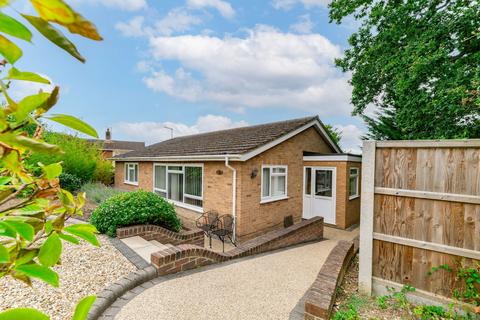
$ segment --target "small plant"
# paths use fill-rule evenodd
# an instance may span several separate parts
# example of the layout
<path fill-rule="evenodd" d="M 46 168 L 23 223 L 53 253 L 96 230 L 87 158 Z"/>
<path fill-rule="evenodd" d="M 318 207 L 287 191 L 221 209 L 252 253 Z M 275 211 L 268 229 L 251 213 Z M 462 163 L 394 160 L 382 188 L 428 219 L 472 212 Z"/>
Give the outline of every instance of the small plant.
<path fill-rule="evenodd" d="M 71 191 L 69 192 L 74 192 L 79 190 L 81 186 L 81 180 L 76 176 L 72 174 L 66 173 L 62 173 L 59 177 L 61 187 L 66 190 Z"/>
<path fill-rule="evenodd" d="M 379 308 L 384 310 L 387 309 L 388 305 L 387 306 L 388 300 L 388 296 L 379 296 L 376 298 L 376 302 Z"/>
<path fill-rule="evenodd" d="M 158 225 L 176 232 L 180 231 L 181 227 L 181 222 L 177 216 L 173 205 L 154 193 L 143 191 L 137 191 L 135 192 L 127 192 L 116 195 L 107 200 L 94 210 L 90 219 L 92 224 L 97 227 L 98 231 L 105 233 L 112 237 L 116 236 L 116 228 L 142 224 L 151 224 Z"/>
<path fill-rule="evenodd" d="M 88 183 L 82 186 L 80 190 L 81 192 L 85 192 L 88 199 L 93 202 L 97 204 L 101 204 L 108 199 L 116 195 L 124 192 L 124 191 L 117 189 L 112 188 L 105 185 L 97 182 L 98 183 Z"/>
<path fill-rule="evenodd" d="M 360 317 L 359 310 L 367 304 L 367 302 L 366 298 L 358 295 L 352 295 L 346 304 L 346 306 L 337 311 L 333 317 L 334 320 L 360 320 L 361 318 Z"/>

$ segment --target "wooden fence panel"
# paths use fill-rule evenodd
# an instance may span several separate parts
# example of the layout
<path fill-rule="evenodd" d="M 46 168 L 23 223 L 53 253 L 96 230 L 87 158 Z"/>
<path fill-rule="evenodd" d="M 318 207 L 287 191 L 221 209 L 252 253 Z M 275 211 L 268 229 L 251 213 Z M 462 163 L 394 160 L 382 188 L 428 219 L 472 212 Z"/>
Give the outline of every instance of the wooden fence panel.
<path fill-rule="evenodd" d="M 447 140 L 443 141 L 365 141 L 364 152 L 362 187 L 362 202 L 360 240 L 360 263 L 359 288 L 366 293 L 375 293 L 379 287 L 387 283 L 401 285 L 408 284 L 420 290 L 434 300 L 439 296 L 450 297 L 454 283 L 454 274 L 442 271 L 429 275 L 431 268 L 444 264 L 450 265 L 454 270 L 459 261 L 470 263 L 480 261 L 480 140 Z"/>

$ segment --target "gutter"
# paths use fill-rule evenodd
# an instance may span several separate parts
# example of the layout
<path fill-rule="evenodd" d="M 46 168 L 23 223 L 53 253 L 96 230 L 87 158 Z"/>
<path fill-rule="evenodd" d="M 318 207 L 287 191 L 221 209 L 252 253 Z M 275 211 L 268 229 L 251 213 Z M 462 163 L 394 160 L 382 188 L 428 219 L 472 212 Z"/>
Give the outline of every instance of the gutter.
<path fill-rule="evenodd" d="M 232 183 L 232 206 L 233 226 L 233 240 L 236 241 L 236 191 L 237 173 L 236 169 L 229 164 L 229 157 L 225 155 L 225 166 L 231 170 L 233 174 Z"/>

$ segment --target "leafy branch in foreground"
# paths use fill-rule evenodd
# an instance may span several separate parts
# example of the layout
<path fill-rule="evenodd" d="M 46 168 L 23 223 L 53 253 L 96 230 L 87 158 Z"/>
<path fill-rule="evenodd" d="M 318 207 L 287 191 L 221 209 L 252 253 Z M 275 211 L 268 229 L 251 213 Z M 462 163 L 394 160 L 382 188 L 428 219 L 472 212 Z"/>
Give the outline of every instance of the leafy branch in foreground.
<path fill-rule="evenodd" d="M 45 118 L 97 138 L 97 133 L 92 127 L 80 120 L 68 115 L 46 115 L 57 103 L 59 96 L 59 87 L 55 87 L 51 92 L 39 92 L 16 101 L 8 94 L 12 84 L 17 81 L 27 81 L 50 85 L 49 80 L 35 73 L 18 70 L 14 65 L 23 55 L 22 50 L 7 36 L 30 42 L 33 34 L 24 24 L 3 11 L 11 1 L 0 1 L 0 54 L 5 59 L 0 61 L 0 90 L 4 98 L 0 110 L 0 277 L 8 276 L 32 286 L 32 279 L 38 279 L 55 287 L 59 286 L 59 275 L 51 268 L 60 262 L 62 251 L 62 240 L 78 244 L 80 239 L 99 247 L 95 227 L 88 224 L 66 224 L 70 218 L 83 215 L 82 208 L 85 203 L 85 194 L 81 193 L 76 196 L 60 187 L 58 178 L 62 172 L 62 163 L 54 163 L 46 165 L 39 163 L 41 174 L 31 172 L 26 160 L 33 154 L 46 151 L 52 154 L 62 152 L 57 146 L 47 143 L 42 138 L 43 128 L 40 119 Z M 29 24 L 50 41 L 80 61 L 85 61 L 75 46 L 54 24 L 64 27 L 70 32 L 95 40 L 102 40 L 94 25 L 83 17 L 62 0 L 31 0 L 30 2 L 39 16 L 20 14 Z M 0 312 L 0 320 L 17 319 L 49 319 L 49 317 L 34 309 L 18 308 Z M 79 302 L 73 316 L 75 320 L 86 319 L 90 307 L 96 298 L 90 295 Z M 34 134 L 28 133 L 32 126 L 36 128 Z"/>

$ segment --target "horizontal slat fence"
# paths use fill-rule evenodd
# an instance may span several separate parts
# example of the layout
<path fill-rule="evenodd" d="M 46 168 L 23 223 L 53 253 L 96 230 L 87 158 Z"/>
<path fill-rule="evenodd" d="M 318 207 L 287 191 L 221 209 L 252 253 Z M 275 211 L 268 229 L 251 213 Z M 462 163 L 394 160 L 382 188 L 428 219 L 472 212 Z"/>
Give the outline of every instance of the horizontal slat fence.
<path fill-rule="evenodd" d="M 454 273 L 438 272 L 428 275 L 431 268 L 445 264 L 455 267 L 458 261 L 463 260 L 468 263 L 480 261 L 480 140 L 445 140 L 441 141 L 364 141 L 363 159 L 362 198 L 360 242 L 360 263 L 359 286 L 362 291 L 369 294 L 374 293 L 387 285 L 401 286 L 408 283 L 433 300 L 443 297 L 450 298 L 454 284 Z"/>

